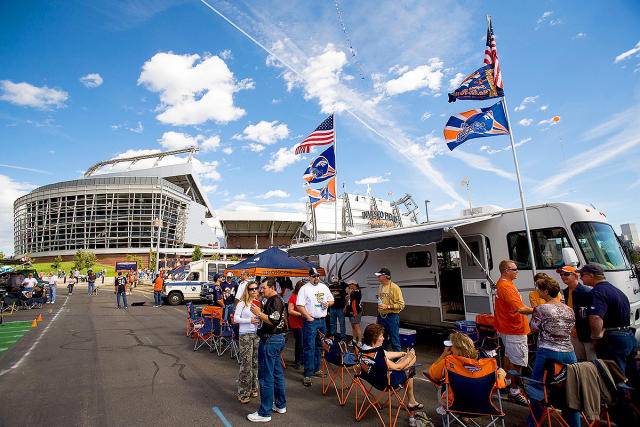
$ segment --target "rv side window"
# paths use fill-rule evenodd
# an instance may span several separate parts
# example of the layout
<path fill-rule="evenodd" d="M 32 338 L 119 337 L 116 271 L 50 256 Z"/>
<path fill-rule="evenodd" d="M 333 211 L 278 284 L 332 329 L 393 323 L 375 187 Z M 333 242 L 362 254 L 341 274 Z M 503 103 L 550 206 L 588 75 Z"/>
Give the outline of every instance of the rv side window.
<path fill-rule="evenodd" d="M 212 263 L 207 265 L 207 281 L 212 282 L 215 274 L 217 273 L 216 268 L 216 264 L 215 264 Z"/>
<path fill-rule="evenodd" d="M 474 241 L 470 241 L 472 242 L 466 242 L 469 247 L 469 248 L 475 257 L 479 260 L 481 259 L 479 243 Z M 471 266 L 471 267 L 475 266 L 475 263 L 472 256 L 468 253 L 466 251 L 464 252 L 465 256 L 465 262 L 466 266 Z"/>
<path fill-rule="evenodd" d="M 406 264 L 408 268 L 412 268 L 429 267 L 432 265 L 432 254 L 428 251 L 421 251 L 417 252 L 408 252 L 406 255 Z"/>
<path fill-rule="evenodd" d="M 563 265 L 562 254 L 562 248 L 571 247 L 566 232 L 563 228 L 558 227 L 531 231 L 534 253 L 536 260 L 536 266 L 540 269 L 554 269 Z M 508 233 L 507 238 L 510 257 L 516 264 L 519 269 L 531 269 L 531 264 L 527 239 L 524 231 Z"/>
<path fill-rule="evenodd" d="M 199 273 L 197 272 L 192 272 L 190 276 L 190 281 L 198 281 L 199 279 Z"/>

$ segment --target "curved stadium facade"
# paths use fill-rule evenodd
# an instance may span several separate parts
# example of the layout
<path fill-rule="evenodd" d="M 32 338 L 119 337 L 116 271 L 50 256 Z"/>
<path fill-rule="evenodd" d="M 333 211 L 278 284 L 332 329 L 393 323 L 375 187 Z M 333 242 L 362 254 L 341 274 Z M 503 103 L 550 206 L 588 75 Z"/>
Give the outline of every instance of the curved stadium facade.
<path fill-rule="evenodd" d="M 157 229 L 154 224 L 156 218 L 161 218 L 160 247 L 164 249 L 191 247 L 197 245 L 206 247 L 217 241 L 215 234 L 204 219 L 212 217 L 212 210 L 203 194 L 191 164 L 192 151 L 186 162 L 175 164 L 176 159 L 185 160 L 171 155 L 190 150 L 177 151 L 102 162 L 89 169 L 83 179 L 55 183 L 38 188 L 14 201 L 14 249 L 16 255 L 30 254 L 34 258 L 47 258 L 59 255 L 72 256 L 79 249 L 92 251 L 100 258 L 117 258 L 128 253 L 147 253 L 157 245 Z M 104 166 L 112 166 L 126 162 L 132 164 L 139 162 L 142 167 L 145 161 L 151 161 L 152 167 L 91 175 Z M 162 159 L 170 155 L 172 163 L 163 165 Z"/>

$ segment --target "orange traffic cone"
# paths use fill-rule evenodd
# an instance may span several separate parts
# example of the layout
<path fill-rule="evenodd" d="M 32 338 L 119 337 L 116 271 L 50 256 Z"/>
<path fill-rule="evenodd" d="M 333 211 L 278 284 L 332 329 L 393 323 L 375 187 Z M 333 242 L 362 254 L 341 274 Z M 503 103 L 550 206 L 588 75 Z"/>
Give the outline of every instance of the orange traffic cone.
<path fill-rule="evenodd" d="M 34 319 L 32 323 L 31 327 L 37 327 L 37 321 Z"/>
<path fill-rule="evenodd" d="M 37 321 L 41 322 L 42 320 L 42 315 L 40 314 L 37 319 Z"/>

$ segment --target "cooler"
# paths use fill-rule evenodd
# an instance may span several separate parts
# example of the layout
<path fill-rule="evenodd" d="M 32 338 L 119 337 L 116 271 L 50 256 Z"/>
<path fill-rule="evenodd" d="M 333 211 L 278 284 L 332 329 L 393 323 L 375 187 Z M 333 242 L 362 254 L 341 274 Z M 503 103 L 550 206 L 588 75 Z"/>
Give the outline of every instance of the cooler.
<path fill-rule="evenodd" d="M 472 341 L 476 342 L 478 338 L 478 335 L 476 326 L 476 322 L 474 321 L 461 320 L 455 322 L 455 329 L 468 336 Z"/>
<path fill-rule="evenodd" d="M 406 347 L 410 347 L 410 348 L 415 346 L 417 341 L 417 337 L 416 330 L 407 329 L 403 328 L 399 328 L 399 332 L 400 342 L 401 346 Z"/>

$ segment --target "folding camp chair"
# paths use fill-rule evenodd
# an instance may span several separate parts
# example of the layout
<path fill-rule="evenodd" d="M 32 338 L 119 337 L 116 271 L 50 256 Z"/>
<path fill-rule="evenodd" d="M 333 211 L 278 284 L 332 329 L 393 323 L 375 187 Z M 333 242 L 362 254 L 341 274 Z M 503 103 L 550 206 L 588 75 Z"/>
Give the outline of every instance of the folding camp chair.
<path fill-rule="evenodd" d="M 202 317 L 197 315 L 194 305 L 191 301 L 186 303 L 187 313 L 187 321 L 186 336 L 190 336 L 192 335 L 196 325 L 202 325 Z"/>
<path fill-rule="evenodd" d="M 423 372 L 423 377 L 441 388 L 444 412 L 442 416 L 444 426 L 450 426 L 452 421 L 457 422 L 464 426 L 472 425 L 489 427 L 499 423 L 504 427 L 504 414 L 501 403 L 500 393 L 494 393 L 497 387 L 497 361 L 493 358 L 488 358 L 476 360 L 454 355 L 445 356 L 443 378 L 439 381 L 430 377 L 427 372 Z M 485 424 L 480 424 L 479 417 L 489 417 L 489 422 Z M 497 402 L 492 399 L 495 394 Z"/>
<path fill-rule="evenodd" d="M 498 360 L 498 366 L 500 366 L 499 350 L 501 349 L 499 335 L 495 329 L 494 320 L 494 316 L 489 314 L 478 314 L 476 317 L 476 323 L 477 341 L 474 342 L 475 346 L 483 356 L 490 357 L 496 357 Z"/>
<path fill-rule="evenodd" d="M 356 365 L 355 354 L 347 351 L 346 344 L 342 341 L 337 340 L 332 337 L 328 337 L 320 333 L 320 337 L 322 344 L 322 392 L 324 396 L 332 384 L 336 392 L 339 405 L 344 406 L 354 386 L 354 378 L 353 373 L 349 370 Z"/>
<path fill-rule="evenodd" d="M 401 411 L 405 410 L 410 417 L 411 413 L 404 401 L 407 393 L 407 384 L 411 376 L 402 375 L 402 371 L 393 371 L 389 370 L 383 348 L 379 347 L 368 350 L 364 350 L 354 347 L 356 358 L 354 381 L 355 391 L 355 421 L 360 421 L 369 409 L 373 408 L 376 412 L 384 427 L 395 427 Z M 388 407 L 388 425 L 382 413 L 387 411 L 382 407 L 385 403 Z M 398 404 L 397 410 L 392 410 L 392 396 Z M 358 391 L 362 393 L 362 404 L 358 404 Z M 380 392 L 376 398 L 374 388 Z M 369 383 L 368 388 L 364 382 Z M 398 381 L 399 376 L 403 381 Z"/>
<path fill-rule="evenodd" d="M 217 345 L 214 334 L 214 318 L 212 310 L 207 310 L 208 307 L 204 307 L 202 314 L 202 319 L 203 321 L 202 326 L 194 328 L 193 335 L 195 339 L 194 350 L 195 351 L 205 345 L 209 347 L 210 351 L 217 349 Z"/>
<path fill-rule="evenodd" d="M 239 325 L 233 321 L 234 317 L 234 313 L 230 313 L 229 317 L 229 321 L 226 327 L 230 330 L 231 334 L 226 343 L 227 344 L 224 350 L 222 350 L 220 354 L 223 354 L 228 348 L 230 351 L 230 357 L 236 359 L 239 365 L 240 362 L 239 353 Z"/>
<path fill-rule="evenodd" d="M 214 319 L 214 328 L 213 332 L 215 344 L 215 349 L 219 357 L 228 350 L 232 351 L 231 355 L 233 358 L 233 331 L 231 325 L 227 321 L 223 319 L 223 307 L 213 307 L 215 310 L 213 315 Z M 209 351 L 213 352 L 214 348 Z"/>

